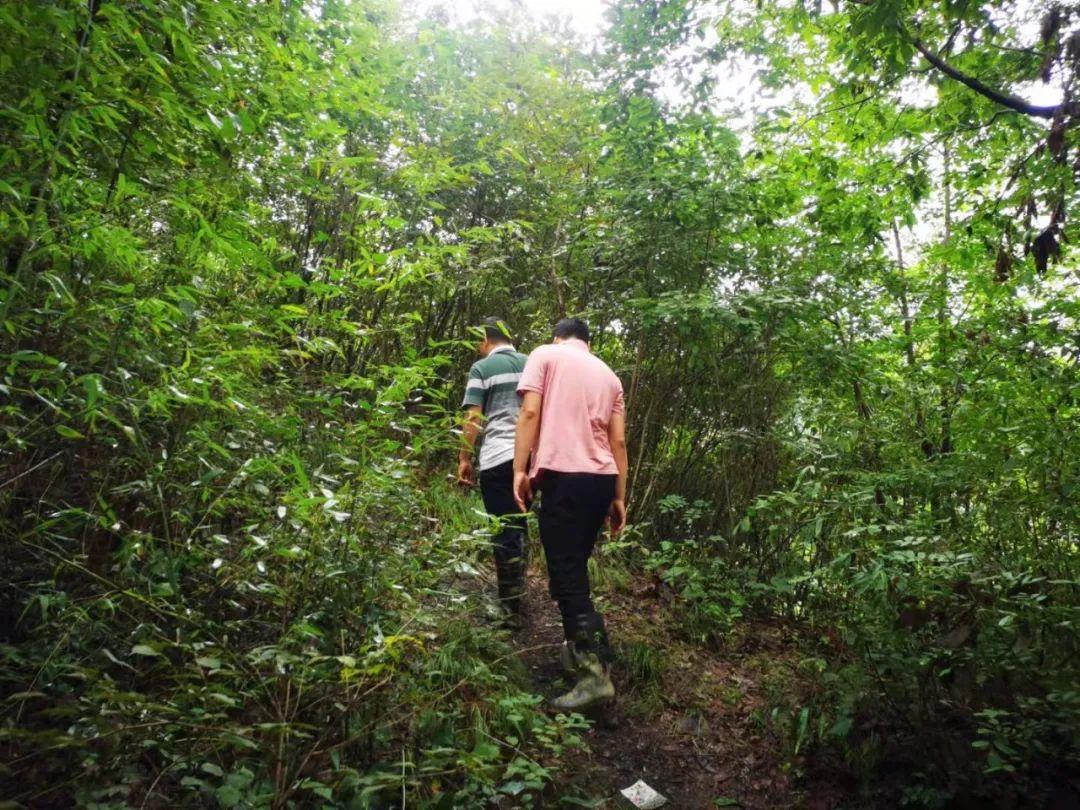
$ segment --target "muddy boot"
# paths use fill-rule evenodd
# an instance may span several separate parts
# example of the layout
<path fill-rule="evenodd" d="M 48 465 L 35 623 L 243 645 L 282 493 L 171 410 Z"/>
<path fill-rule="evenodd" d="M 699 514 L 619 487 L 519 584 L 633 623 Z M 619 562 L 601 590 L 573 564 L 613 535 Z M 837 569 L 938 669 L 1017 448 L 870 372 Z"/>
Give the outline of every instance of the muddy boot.
<path fill-rule="evenodd" d="M 559 651 L 560 663 L 564 674 L 569 676 L 574 674 L 577 666 L 574 654 L 568 641 L 564 641 L 561 646 Z"/>
<path fill-rule="evenodd" d="M 505 623 L 515 630 L 523 625 L 523 599 L 525 591 L 525 561 L 522 556 L 504 561 L 496 561 L 496 569 L 498 581 L 498 591 L 499 603 L 505 615 Z"/>
<path fill-rule="evenodd" d="M 576 625 L 574 638 L 567 645 L 570 661 L 578 678 L 577 683 L 569 692 L 551 701 L 551 705 L 555 710 L 563 712 L 585 711 L 608 703 L 614 698 L 615 690 L 610 678 L 610 663 L 613 658 L 602 618 L 599 614 L 593 613 L 579 617 Z"/>

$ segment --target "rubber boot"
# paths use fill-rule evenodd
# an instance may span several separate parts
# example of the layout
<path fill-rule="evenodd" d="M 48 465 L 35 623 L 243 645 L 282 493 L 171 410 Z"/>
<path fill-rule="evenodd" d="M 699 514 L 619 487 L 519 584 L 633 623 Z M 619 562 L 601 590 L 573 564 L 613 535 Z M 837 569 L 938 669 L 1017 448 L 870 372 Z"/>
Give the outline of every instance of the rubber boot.
<path fill-rule="evenodd" d="M 551 705 L 555 710 L 563 712 L 584 711 L 609 702 L 614 698 L 615 690 L 610 677 L 610 663 L 613 658 L 602 618 L 599 614 L 591 613 L 577 618 L 574 639 L 569 640 L 567 647 L 578 681 L 569 692 L 552 700 Z"/>
<path fill-rule="evenodd" d="M 496 570 L 498 582 L 498 593 L 500 606 L 502 607 L 507 625 L 516 628 L 522 626 L 523 614 L 523 598 L 525 590 L 525 561 L 523 557 L 518 557 L 503 561 L 496 560 Z"/>
<path fill-rule="evenodd" d="M 575 672 L 577 665 L 574 654 L 568 641 L 564 641 L 561 646 L 559 654 L 561 667 L 565 675 L 571 675 Z"/>

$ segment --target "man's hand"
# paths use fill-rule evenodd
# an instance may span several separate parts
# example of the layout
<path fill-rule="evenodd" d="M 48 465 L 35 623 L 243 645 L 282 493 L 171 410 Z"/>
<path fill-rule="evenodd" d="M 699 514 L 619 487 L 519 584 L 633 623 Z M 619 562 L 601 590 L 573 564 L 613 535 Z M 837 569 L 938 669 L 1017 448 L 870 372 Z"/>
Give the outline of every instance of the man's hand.
<path fill-rule="evenodd" d="M 515 500 L 519 508 L 523 512 L 527 512 L 532 499 L 532 491 L 531 484 L 527 472 L 515 472 L 513 486 Z"/>
<path fill-rule="evenodd" d="M 609 528 L 612 535 L 618 535 L 625 526 L 626 514 L 626 510 L 624 501 L 620 499 L 613 500 L 609 509 L 608 516 Z"/>
<path fill-rule="evenodd" d="M 477 405 L 468 405 L 465 410 L 463 417 L 461 441 L 462 445 L 459 449 L 459 458 L 457 478 L 457 484 L 465 489 L 474 486 L 476 482 L 476 477 L 472 462 L 473 451 L 481 428 L 481 423 L 483 418 L 481 408 Z"/>
<path fill-rule="evenodd" d="M 457 482 L 461 487 L 471 487 L 475 485 L 476 481 L 474 468 L 471 460 L 466 458 L 461 458 L 458 463 Z"/>
<path fill-rule="evenodd" d="M 610 419 L 608 429 L 608 437 L 618 472 L 614 496 L 608 514 L 608 523 L 612 536 L 617 535 L 624 528 L 626 520 L 625 494 L 628 464 L 627 449 L 625 435 L 625 415 L 620 408 L 617 412 L 613 412 Z"/>
<path fill-rule="evenodd" d="M 513 468 L 514 472 L 513 487 L 515 500 L 521 512 L 527 512 L 532 498 L 532 486 L 526 471 L 529 466 L 530 454 L 535 442 L 539 428 L 539 421 L 542 405 L 542 396 L 534 391 L 526 391 L 522 399 L 515 431 L 515 440 Z"/>

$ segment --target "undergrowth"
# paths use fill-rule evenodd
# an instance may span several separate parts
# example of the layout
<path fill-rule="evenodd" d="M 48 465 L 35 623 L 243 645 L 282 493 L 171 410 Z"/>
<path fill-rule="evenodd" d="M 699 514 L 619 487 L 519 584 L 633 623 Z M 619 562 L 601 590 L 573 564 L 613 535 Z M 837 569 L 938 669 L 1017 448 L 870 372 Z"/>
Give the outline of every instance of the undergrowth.
<path fill-rule="evenodd" d="M 486 523 L 465 500 L 430 482 L 423 489 L 414 469 L 395 475 L 350 471 L 347 484 L 329 464 L 310 473 L 325 486 L 313 492 L 300 480 L 266 519 L 214 537 L 207 545 L 145 547 L 99 572 L 76 558 L 58 563 L 50 580 L 21 583 L 35 594 L 17 624 L 18 642 L 4 644 L 1 670 L 8 723 L 3 732 L 5 794 L 20 803 L 107 807 L 162 806 L 211 800 L 229 808 L 324 802 L 349 806 L 482 807 L 504 793 L 525 807 L 544 791 L 564 752 L 580 745 L 580 721 L 544 715 L 507 646 L 505 632 L 484 621 L 484 593 L 469 582 L 486 563 Z M 150 587 L 137 588 L 135 572 L 160 571 Z"/>

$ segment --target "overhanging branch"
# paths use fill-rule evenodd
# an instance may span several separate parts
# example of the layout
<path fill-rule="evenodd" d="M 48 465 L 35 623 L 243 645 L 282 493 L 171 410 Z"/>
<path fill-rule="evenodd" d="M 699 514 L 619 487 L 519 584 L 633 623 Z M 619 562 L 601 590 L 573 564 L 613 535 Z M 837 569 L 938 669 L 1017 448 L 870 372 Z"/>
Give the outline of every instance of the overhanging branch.
<path fill-rule="evenodd" d="M 922 41 L 915 37 L 911 37 L 911 41 L 922 55 L 938 70 L 994 102 L 1013 110 L 1030 116 L 1051 119 L 1058 110 L 1060 105 L 1045 106 L 1035 105 L 1017 96 L 997 90 L 958 70 L 928 48 Z"/>

